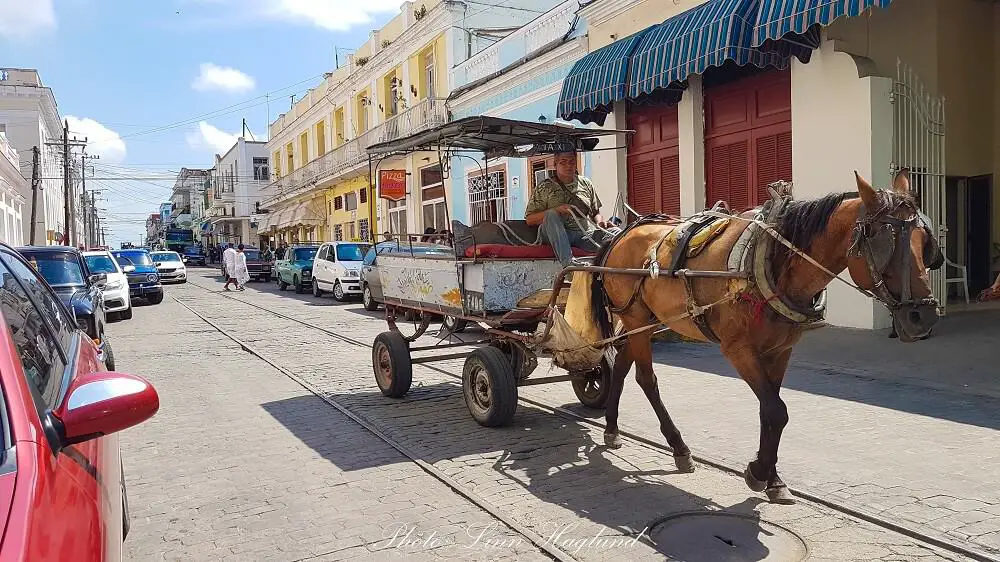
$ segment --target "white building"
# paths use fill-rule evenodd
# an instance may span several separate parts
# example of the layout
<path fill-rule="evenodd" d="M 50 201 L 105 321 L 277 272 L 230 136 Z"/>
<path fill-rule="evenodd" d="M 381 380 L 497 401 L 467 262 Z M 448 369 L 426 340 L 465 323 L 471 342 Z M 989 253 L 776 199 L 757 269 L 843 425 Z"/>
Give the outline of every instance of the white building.
<path fill-rule="evenodd" d="M 207 226 L 202 232 L 212 235 L 212 243 L 257 244 L 257 224 L 251 220 L 251 216 L 257 214 L 258 204 L 270 181 L 268 150 L 265 142 L 249 141 L 240 136 L 231 149 L 223 156 L 216 155 L 214 170 L 209 190 L 206 217 Z"/>
<path fill-rule="evenodd" d="M 211 174 L 211 170 L 182 168 L 176 178 L 171 197 L 172 210 L 169 223 L 164 227 L 171 228 L 200 230 L 200 222 L 205 213 L 204 195 L 207 182 Z"/>
<path fill-rule="evenodd" d="M 19 156 L 17 152 L 9 143 L 4 133 L 0 131 L 0 241 L 12 246 L 19 246 L 24 244 L 22 218 L 22 213 L 24 206 L 24 198 L 22 194 L 26 188 L 26 181 L 19 171 Z"/>
<path fill-rule="evenodd" d="M 64 226 L 63 170 L 60 151 L 44 143 L 59 140 L 62 135 L 62 121 L 51 89 L 43 85 L 36 69 L 0 69 L 0 132 L 4 132 L 13 148 L 21 155 L 20 172 L 23 177 L 30 179 L 32 171 L 31 156 L 33 147 L 40 148 L 40 173 L 43 178 L 38 195 L 34 243 L 40 245 L 60 243 Z M 21 220 L 24 244 L 32 242 L 30 232 L 32 195 L 29 181 L 22 185 L 20 193 L 24 200 Z"/>

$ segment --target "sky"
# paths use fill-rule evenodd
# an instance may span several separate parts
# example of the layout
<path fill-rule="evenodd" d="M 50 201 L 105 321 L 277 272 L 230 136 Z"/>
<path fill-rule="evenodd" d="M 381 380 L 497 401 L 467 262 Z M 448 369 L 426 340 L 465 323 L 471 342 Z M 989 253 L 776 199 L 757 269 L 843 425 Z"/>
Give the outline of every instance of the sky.
<path fill-rule="evenodd" d="M 88 153 L 99 155 L 88 172 L 87 188 L 100 190 L 98 205 L 110 230 L 107 241 L 117 247 L 122 240 L 137 243 L 145 232 L 144 220 L 169 198 L 174 176 L 181 167 L 212 168 L 215 153 L 225 154 L 241 132 L 244 118 L 254 140 L 266 140 L 267 124 L 290 107 L 292 94 L 297 100 L 335 66 L 335 51 L 344 65 L 347 54 L 399 11 L 400 0 L 0 0 L 0 68 L 38 68 L 43 84 L 52 88 L 61 115 L 69 121 L 71 135 L 89 138 Z"/>

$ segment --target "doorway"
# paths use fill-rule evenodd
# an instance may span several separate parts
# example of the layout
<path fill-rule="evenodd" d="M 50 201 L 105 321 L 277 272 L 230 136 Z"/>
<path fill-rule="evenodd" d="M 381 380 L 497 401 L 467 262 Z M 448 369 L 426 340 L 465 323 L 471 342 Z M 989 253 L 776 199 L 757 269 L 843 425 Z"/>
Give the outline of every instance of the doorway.
<path fill-rule="evenodd" d="M 992 175 L 970 177 L 967 181 L 966 214 L 967 218 L 966 239 L 969 290 L 971 294 L 975 295 L 992 284 L 994 277 L 992 261 Z"/>

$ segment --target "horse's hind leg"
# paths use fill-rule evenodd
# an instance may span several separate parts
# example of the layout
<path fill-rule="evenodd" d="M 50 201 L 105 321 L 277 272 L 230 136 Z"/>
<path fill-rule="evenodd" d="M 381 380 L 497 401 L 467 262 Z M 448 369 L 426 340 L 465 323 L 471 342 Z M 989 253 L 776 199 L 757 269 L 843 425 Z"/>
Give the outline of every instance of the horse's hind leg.
<path fill-rule="evenodd" d="M 617 353 L 613 367 L 610 393 L 606 406 L 606 427 L 604 438 L 606 446 L 613 449 L 621 448 L 622 444 L 619 434 L 618 422 L 620 401 L 625 381 L 633 363 L 629 347 L 627 344 Z"/>
<path fill-rule="evenodd" d="M 682 472 L 692 472 L 694 468 L 691 452 L 667 411 L 659 393 L 657 380 L 653 368 L 652 359 L 651 332 L 646 332 L 629 337 L 628 345 L 632 359 L 636 365 L 636 379 L 654 410 L 659 420 L 661 432 L 672 449 L 676 467 Z"/>

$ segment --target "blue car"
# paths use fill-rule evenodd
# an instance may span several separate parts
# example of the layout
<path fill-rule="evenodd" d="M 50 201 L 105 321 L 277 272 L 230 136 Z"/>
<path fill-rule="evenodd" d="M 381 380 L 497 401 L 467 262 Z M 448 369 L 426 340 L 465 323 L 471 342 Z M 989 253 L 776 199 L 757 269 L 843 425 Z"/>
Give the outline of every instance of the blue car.
<path fill-rule="evenodd" d="M 142 298 L 155 305 L 161 303 L 164 296 L 163 289 L 157 269 L 147 250 L 143 249 L 124 249 L 122 250 L 112 250 L 112 254 L 121 266 L 128 279 L 130 294 L 130 298 Z"/>

